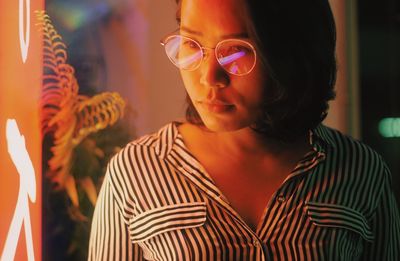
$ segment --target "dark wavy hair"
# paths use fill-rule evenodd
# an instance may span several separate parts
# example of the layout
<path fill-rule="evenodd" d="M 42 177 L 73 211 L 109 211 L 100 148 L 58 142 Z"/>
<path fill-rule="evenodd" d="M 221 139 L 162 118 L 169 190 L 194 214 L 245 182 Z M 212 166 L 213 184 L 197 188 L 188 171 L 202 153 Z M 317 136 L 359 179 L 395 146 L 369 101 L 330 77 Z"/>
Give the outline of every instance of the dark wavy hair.
<path fill-rule="evenodd" d="M 335 55 L 336 37 L 336 30 L 333 15 L 328 0 L 243 0 L 248 19 L 247 29 L 250 35 L 256 42 L 256 48 L 259 56 L 264 66 L 267 77 L 262 108 L 262 115 L 252 128 L 256 131 L 273 138 L 283 141 L 292 141 L 305 134 L 323 121 L 327 117 L 328 102 L 335 97 L 334 87 L 336 78 L 336 59 Z M 188 96 L 187 97 L 186 121 L 199 125 L 204 124 Z M 176 14 L 178 24 L 180 24 L 180 0 L 176 0 L 178 6 Z"/>

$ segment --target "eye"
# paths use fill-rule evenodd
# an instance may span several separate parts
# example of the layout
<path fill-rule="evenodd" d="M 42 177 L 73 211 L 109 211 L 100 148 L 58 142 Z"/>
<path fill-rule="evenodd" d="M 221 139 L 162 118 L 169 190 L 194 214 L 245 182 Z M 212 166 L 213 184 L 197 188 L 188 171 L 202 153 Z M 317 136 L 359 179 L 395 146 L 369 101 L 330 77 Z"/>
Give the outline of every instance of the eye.
<path fill-rule="evenodd" d="M 188 48 L 194 49 L 198 49 L 200 47 L 193 41 L 188 39 L 184 39 L 182 45 L 183 45 Z"/>
<path fill-rule="evenodd" d="M 241 45 L 234 45 L 230 46 L 228 50 L 226 51 L 231 54 L 234 53 L 243 52 L 245 54 L 249 52 L 250 51 L 248 47 Z"/>

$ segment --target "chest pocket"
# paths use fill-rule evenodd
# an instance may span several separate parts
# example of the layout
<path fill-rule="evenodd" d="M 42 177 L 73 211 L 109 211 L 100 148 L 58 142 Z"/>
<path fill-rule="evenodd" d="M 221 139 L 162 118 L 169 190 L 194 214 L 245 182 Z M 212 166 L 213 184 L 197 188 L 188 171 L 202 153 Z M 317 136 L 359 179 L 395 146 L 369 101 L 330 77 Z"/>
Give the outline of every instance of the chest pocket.
<path fill-rule="evenodd" d="M 317 226 L 324 227 L 329 227 L 346 229 L 356 233 L 360 236 L 365 240 L 371 242 L 374 238 L 372 231 L 364 215 L 356 210 L 352 209 L 348 207 L 339 205 L 323 203 L 311 202 L 307 202 L 305 205 L 306 214 L 312 223 Z"/>
<path fill-rule="evenodd" d="M 165 206 L 146 211 L 138 215 L 131 219 L 129 224 L 130 236 L 133 243 L 145 241 L 155 236 L 169 231 L 197 227 L 203 225 L 206 220 L 206 202 L 192 202 L 190 203 L 183 203 Z"/>

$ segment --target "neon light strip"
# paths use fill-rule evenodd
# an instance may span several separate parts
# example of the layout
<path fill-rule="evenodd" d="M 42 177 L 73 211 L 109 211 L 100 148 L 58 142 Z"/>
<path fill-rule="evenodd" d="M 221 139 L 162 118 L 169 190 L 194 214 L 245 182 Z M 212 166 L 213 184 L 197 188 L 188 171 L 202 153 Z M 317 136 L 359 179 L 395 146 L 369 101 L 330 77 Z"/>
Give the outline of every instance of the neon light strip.
<path fill-rule="evenodd" d="M 24 225 L 25 236 L 28 259 L 30 261 L 34 261 L 34 254 L 31 224 L 29 206 L 29 199 L 33 204 L 36 200 L 36 186 L 35 173 L 31 159 L 26 148 L 25 139 L 20 133 L 17 123 L 14 119 L 8 119 L 6 123 L 6 133 L 8 152 L 15 166 L 20 177 L 19 191 L 16 206 L 10 227 L 7 236 L 5 244 L 0 260 L 3 261 L 10 261 L 14 260 L 17 245 L 22 227 Z"/>
<path fill-rule="evenodd" d="M 20 44 L 22 59 L 23 63 L 25 63 L 27 59 L 29 45 L 30 37 L 30 0 L 23 0 L 19 0 L 19 36 Z M 24 1 L 25 1 L 26 5 L 25 6 L 26 16 L 26 20 L 25 18 L 26 25 L 24 29 Z M 24 37 L 24 33 L 25 31 L 25 35 Z"/>

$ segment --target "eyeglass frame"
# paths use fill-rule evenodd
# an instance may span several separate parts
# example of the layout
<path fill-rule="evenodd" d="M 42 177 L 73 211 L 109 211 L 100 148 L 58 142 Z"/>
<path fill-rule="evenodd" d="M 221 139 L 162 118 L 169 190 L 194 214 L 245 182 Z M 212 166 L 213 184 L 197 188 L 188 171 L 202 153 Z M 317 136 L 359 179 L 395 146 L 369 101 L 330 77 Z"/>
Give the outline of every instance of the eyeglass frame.
<path fill-rule="evenodd" d="M 249 74 L 254 68 L 257 62 L 257 52 L 254 46 L 248 41 L 238 38 L 232 38 L 224 39 L 218 42 L 214 48 L 210 47 L 206 47 L 200 44 L 200 42 L 191 38 L 190 37 L 179 34 L 174 32 L 175 33 L 169 34 L 160 40 L 160 44 L 163 46 L 167 56 L 170 61 L 178 68 L 182 70 L 189 71 L 193 71 L 199 68 L 204 59 L 206 54 L 205 50 L 214 50 L 214 54 L 216 59 L 217 60 L 219 65 L 228 73 L 232 75 L 239 76 L 243 76 Z M 217 53 L 218 46 L 219 46 L 223 43 L 228 41 L 232 41 L 232 40 L 241 42 L 246 44 L 250 47 L 254 54 L 254 62 L 251 68 L 248 72 L 241 74 L 236 74 L 231 72 L 224 68 L 224 67 L 220 62 L 218 58 Z M 178 36 L 190 40 L 197 44 L 200 48 L 201 53 L 202 51 L 201 61 L 192 69 L 187 69 L 179 67 L 171 58 L 168 54 L 166 48 L 165 49 L 166 42 L 171 38 L 176 37 Z"/>

